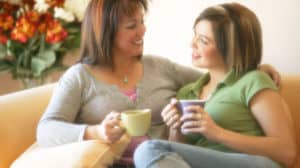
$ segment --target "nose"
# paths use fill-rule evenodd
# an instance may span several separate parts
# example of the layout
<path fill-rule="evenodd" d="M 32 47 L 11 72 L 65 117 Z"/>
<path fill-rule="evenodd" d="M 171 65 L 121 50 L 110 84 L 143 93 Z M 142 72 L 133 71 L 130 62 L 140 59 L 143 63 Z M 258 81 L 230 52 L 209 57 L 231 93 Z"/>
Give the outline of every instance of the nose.
<path fill-rule="evenodd" d="M 196 37 L 193 37 L 190 43 L 190 47 L 192 48 L 196 48 Z"/>
<path fill-rule="evenodd" d="M 144 24 L 140 24 L 138 32 L 138 34 L 141 38 L 142 37 L 145 35 L 146 30 L 146 26 Z"/>

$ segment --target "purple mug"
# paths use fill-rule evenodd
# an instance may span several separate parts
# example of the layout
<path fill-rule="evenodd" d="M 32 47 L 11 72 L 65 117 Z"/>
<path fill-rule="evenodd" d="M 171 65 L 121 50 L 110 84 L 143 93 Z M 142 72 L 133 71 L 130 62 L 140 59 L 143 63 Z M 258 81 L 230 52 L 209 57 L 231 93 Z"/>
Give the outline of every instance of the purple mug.
<path fill-rule="evenodd" d="M 189 111 L 184 110 L 185 107 L 193 105 L 197 105 L 202 107 L 203 108 L 204 108 L 205 102 L 205 100 L 196 99 L 192 99 L 190 100 L 178 100 L 177 107 L 179 110 L 183 115 L 189 113 Z M 201 136 L 200 134 L 188 133 L 185 132 L 181 130 L 184 135 L 188 135 L 188 134 L 199 137 L 200 136 Z"/>
<path fill-rule="evenodd" d="M 187 111 L 185 111 L 184 108 L 188 106 L 194 105 L 198 105 L 202 107 L 203 108 L 204 108 L 205 102 L 205 100 L 196 99 L 192 99 L 190 100 L 178 100 L 177 106 L 179 110 L 182 114 L 185 114 L 189 112 Z"/>

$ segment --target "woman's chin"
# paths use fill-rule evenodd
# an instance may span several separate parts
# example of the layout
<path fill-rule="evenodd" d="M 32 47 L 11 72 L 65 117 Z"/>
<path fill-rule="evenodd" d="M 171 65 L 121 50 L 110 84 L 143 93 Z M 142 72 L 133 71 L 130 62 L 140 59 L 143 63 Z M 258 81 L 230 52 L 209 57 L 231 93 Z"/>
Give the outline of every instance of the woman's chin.
<path fill-rule="evenodd" d="M 193 61 L 192 64 L 194 67 L 203 68 L 204 68 L 200 61 Z"/>

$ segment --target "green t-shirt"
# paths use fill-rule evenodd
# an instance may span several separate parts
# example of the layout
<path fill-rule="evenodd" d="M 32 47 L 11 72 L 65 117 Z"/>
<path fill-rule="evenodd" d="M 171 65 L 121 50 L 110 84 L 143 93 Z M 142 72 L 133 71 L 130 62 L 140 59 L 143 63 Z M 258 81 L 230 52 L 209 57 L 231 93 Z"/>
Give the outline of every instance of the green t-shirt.
<path fill-rule="evenodd" d="M 250 108 L 249 103 L 251 99 L 255 94 L 264 89 L 270 89 L 277 90 L 275 85 L 268 75 L 260 71 L 256 70 L 255 71 L 251 71 L 241 75 L 236 75 L 234 71 L 230 71 L 226 76 L 223 82 L 219 83 L 215 90 L 212 93 L 210 97 L 205 104 L 205 111 L 207 111 L 215 122 L 220 126 L 228 130 L 229 130 L 246 135 L 260 136 L 264 136 L 264 133 L 262 129 L 252 113 Z M 199 79 L 195 82 L 187 85 L 179 90 L 177 94 L 177 99 L 198 99 L 200 93 L 202 89 L 209 80 L 209 74 L 205 74 Z M 192 144 L 216 150 L 228 152 L 237 152 L 219 143 L 214 142 L 207 139 L 203 136 L 199 135 L 188 135 L 186 137 L 188 142 Z"/>

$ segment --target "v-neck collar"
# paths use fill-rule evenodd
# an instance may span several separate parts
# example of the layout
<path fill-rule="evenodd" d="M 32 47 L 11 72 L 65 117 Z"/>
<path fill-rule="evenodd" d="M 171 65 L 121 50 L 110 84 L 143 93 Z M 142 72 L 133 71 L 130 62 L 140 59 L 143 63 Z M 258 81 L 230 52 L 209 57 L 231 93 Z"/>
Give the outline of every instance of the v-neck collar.
<path fill-rule="evenodd" d="M 98 84 L 108 88 L 115 94 L 119 94 L 122 98 L 123 96 L 127 102 L 135 106 L 140 102 L 142 101 L 141 98 L 142 100 L 143 91 L 142 87 L 146 77 L 147 73 L 147 64 L 145 64 L 144 56 L 143 58 L 142 56 L 141 60 L 143 68 L 143 73 L 141 79 L 137 82 L 135 87 L 136 93 L 136 99 L 135 101 L 131 100 L 128 96 L 123 93 L 124 91 L 119 88 L 116 84 L 109 84 L 103 81 L 99 80 L 85 68 L 83 64 L 80 65 L 83 69 L 86 74 L 96 83 L 98 83 Z"/>

